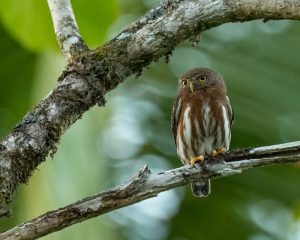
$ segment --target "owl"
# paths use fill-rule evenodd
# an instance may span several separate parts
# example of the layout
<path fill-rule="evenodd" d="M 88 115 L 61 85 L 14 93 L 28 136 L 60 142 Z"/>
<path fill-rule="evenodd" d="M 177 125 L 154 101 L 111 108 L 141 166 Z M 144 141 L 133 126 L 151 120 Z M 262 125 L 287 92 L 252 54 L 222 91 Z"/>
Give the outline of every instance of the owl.
<path fill-rule="evenodd" d="M 207 68 L 200 67 L 194 68 L 185 73 L 178 81 L 178 94 L 174 102 L 171 119 L 171 125 L 178 155 L 183 164 L 194 164 L 199 161 L 205 161 L 205 158 L 211 157 L 215 157 L 219 154 L 224 154 L 229 148 L 231 137 L 231 128 L 233 120 L 233 111 L 230 104 L 225 83 L 221 74 Z M 210 192 L 210 179 L 203 179 L 192 183 L 192 191 L 194 196 L 201 197 L 208 196 Z"/>

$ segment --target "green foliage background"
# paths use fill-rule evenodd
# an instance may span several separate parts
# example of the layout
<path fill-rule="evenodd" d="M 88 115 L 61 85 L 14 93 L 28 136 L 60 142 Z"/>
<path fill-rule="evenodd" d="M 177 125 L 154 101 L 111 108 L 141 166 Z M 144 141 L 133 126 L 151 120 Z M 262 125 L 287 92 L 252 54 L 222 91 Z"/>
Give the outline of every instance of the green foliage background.
<path fill-rule="evenodd" d="M 231 148 L 266 145 L 298 140 L 300 133 L 299 127 L 300 115 L 300 88 L 299 47 L 300 23 L 291 21 L 253 22 L 241 24 L 227 24 L 203 33 L 198 47 L 193 47 L 187 41 L 174 50 L 168 65 L 163 61 L 151 64 L 139 79 L 130 78 L 107 96 L 106 108 L 95 107 L 84 115 L 82 119 L 72 126 L 63 137 L 53 161 L 50 157 L 34 174 L 27 185 L 19 187 L 13 205 L 13 217 L 0 220 L 0 232 L 45 212 L 65 205 L 84 197 L 106 189 L 125 180 L 147 162 L 154 172 L 181 166 L 176 153 L 169 123 L 171 107 L 176 91 L 178 77 L 191 67 L 200 66 L 210 67 L 222 73 L 226 81 L 235 115 Z M 298 165 L 262 168 L 250 170 L 238 175 L 212 181 L 212 194 L 206 199 L 196 199 L 192 197 L 189 187 L 184 187 L 161 194 L 157 197 L 82 223 L 45 237 L 43 239 L 134 239 L 157 240 L 172 239 L 176 240 L 201 239 L 249 239 L 254 240 L 285 239 L 300 239 L 300 174 Z M 16 123 L 56 85 L 56 80 L 66 64 L 57 48 L 46 1 L 34 0 L 21 1 L 15 0 L 0 0 L 0 137 L 5 136 Z M 108 40 L 155 4 L 156 0 L 83 1 L 72 0 L 80 31 L 91 48 L 97 46 Z"/>

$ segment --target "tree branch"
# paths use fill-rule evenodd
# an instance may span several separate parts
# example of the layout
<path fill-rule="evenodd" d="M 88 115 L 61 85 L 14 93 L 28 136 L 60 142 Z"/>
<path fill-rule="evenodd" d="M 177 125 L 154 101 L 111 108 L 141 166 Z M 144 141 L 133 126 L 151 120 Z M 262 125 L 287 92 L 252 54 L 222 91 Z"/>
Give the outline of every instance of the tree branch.
<path fill-rule="evenodd" d="M 127 77 L 133 74 L 137 75 L 141 74 L 143 68 L 163 56 L 168 56 L 178 43 L 203 31 L 227 22 L 234 22 L 247 21 L 255 19 L 300 19 L 300 2 L 296 0 L 267 0 L 263 1 L 243 0 L 186 0 L 166 1 L 150 11 L 143 17 L 102 47 L 79 54 L 72 54 L 72 47 L 77 50 L 76 45 L 70 44 L 71 40 L 66 43 L 66 39 L 74 39 L 69 36 L 77 36 L 80 41 L 72 11 L 63 11 L 57 6 L 70 6 L 68 0 L 49 1 L 50 6 L 55 13 L 53 17 L 56 31 L 58 36 L 68 36 L 59 38 L 64 53 L 71 62 L 60 77 L 57 87 L 20 121 L 14 129 L 0 143 L 0 216 L 10 215 L 9 205 L 13 194 L 18 184 L 26 182 L 36 167 L 43 162 L 48 154 L 53 155 L 60 138 L 67 128 L 80 118 L 84 112 L 97 103 L 102 107 L 105 103 L 105 94 L 114 88 Z M 68 24 L 60 23 L 68 13 L 71 18 L 71 35 L 65 34 Z"/>
<path fill-rule="evenodd" d="M 88 51 L 88 48 L 84 42 L 79 32 L 78 28 L 73 11 L 70 0 L 48 0 L 49 7 L 52 17 L 54 27 L 57 40 L 64 56 L 66 60 L 70 63 L 74 61 L 81 53 Z"/>
<path fill-rule="evenodd" d="M 16 240 L 35 239 L 60 230 L 69 226 L 106 213 L 156 196 L 161 192 L 169 190 L 173 188 L 185 185 L 201 178 L 209 177 L 212 178 L 224 177 L 239 173 L 243 170 L 249 168 L 267 166 L 275 164 L 290 163 L 296 162 L 300 160 L 300 142 L 292 142 L 290 143 L 250 149 L 237 150 L 229 153 L 217 160 L 208 161 L 203 169 L 198 165 L 188 165 L 178 168 L 158 173 L 151 173 L 147 166 L 145 166 L 126 182 L 111 189 L 79 201 L 64 207 L 44 214 L 30 221 L 24 223 L 6 232 L 0 234 L 0 239 L 4 240 L 12 239 Z"/>

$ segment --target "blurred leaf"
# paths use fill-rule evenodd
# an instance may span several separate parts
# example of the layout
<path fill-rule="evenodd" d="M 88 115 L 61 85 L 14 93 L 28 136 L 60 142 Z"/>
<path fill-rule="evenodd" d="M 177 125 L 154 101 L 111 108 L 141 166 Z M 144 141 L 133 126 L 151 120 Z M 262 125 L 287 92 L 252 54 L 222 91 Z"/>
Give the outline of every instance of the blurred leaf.
<path fill-rule="evenodd" d="M 39 50 L 45 48 L 56 48 L 58 49 L 55 38 L 54 31 L 49 10 L 47 5 L 47 1 L 33 0 L 20 1 L 18 0 L 0 0 L 0 11 L 1 19 L 4 25 L 14 38 L 25 47 L 32 50 Z"/>
<path fill-rule="evenodd" d="M 85 1 L 79 0 L 73 0 L 72 3 L 76 19 L 79 26 L 80 32 L 82 36 L 86 42 L 90 47 L 95 47 L 102 43 L 106 40 L 107 32 L 109 27 L 114 21 L 117 17 L 119 13 L 119 6 L 117 0 L 108 0 L 110 1 L 96 0 L 92 1 L 92 0 Z"/>
<path fill-rule="evenodd" d="M 15 41 L 14 42 L 0 26 L 0 57 L 1 55 L 0 62 L 0 137 L 4 136 L 12 127 L 26 112 L 30 103 L 31 92 L 34 72 L 34 66 L 36 59 L 36 55 L 29 53 L 18 45 Z"/>
<path fill-rule="evenodd" d="M 54 30 L 49 10 L 47 5 L 47 1 L 43 0 L 28 0 L 24 1 L 14 0 L 0 0 L 0 17 L 5 27 L 11 35 L 25 47 L 35 51 L 48 48 L 58 49 L 55 38 Z M 74 6 L 75 16 L 79 25 L 81 33 L 88 44 L 93 46 L 98 45 L 105 40 L 107 29 L 108 27 L 116 17 L 118 12 L 118 6 L 115 0 L 109 1 L 88 1 L 74 0 L 72 2 Z"/>

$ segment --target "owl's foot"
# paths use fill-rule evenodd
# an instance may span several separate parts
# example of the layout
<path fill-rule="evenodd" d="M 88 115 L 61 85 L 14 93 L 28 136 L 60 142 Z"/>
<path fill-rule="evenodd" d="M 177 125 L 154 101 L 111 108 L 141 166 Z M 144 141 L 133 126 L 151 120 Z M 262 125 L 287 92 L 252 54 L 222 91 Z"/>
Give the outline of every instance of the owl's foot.
<path fill-rule="evenodd" d="M 210 154 L 211 157 L 216 157 L 218 155 L 218 151 L 217 150 L 213 150 Z"/>
<path fill-rule="evenodd" d="M 204 155 L 200 155 L 196 157 L 195 157 L 190 160 L 190 164 L 193 165 L 197 162 L 199 162 L 200 160 L 200 162 L 204 161 Z"/>
<path fill-rule="evenodd" d="M 226 151 L 225 147 L 222 147 L 217 150 L 218 154 L 220 154 L 224 155 L 226 152 Z"/>
<path fill-rule="evenodd" d="M 212 151 L 209 155 L 212 157 L 216 157 L 220 154 L 224 155 L 226 153 L 226 149 L 223 147 L 217 149 Z"/>

